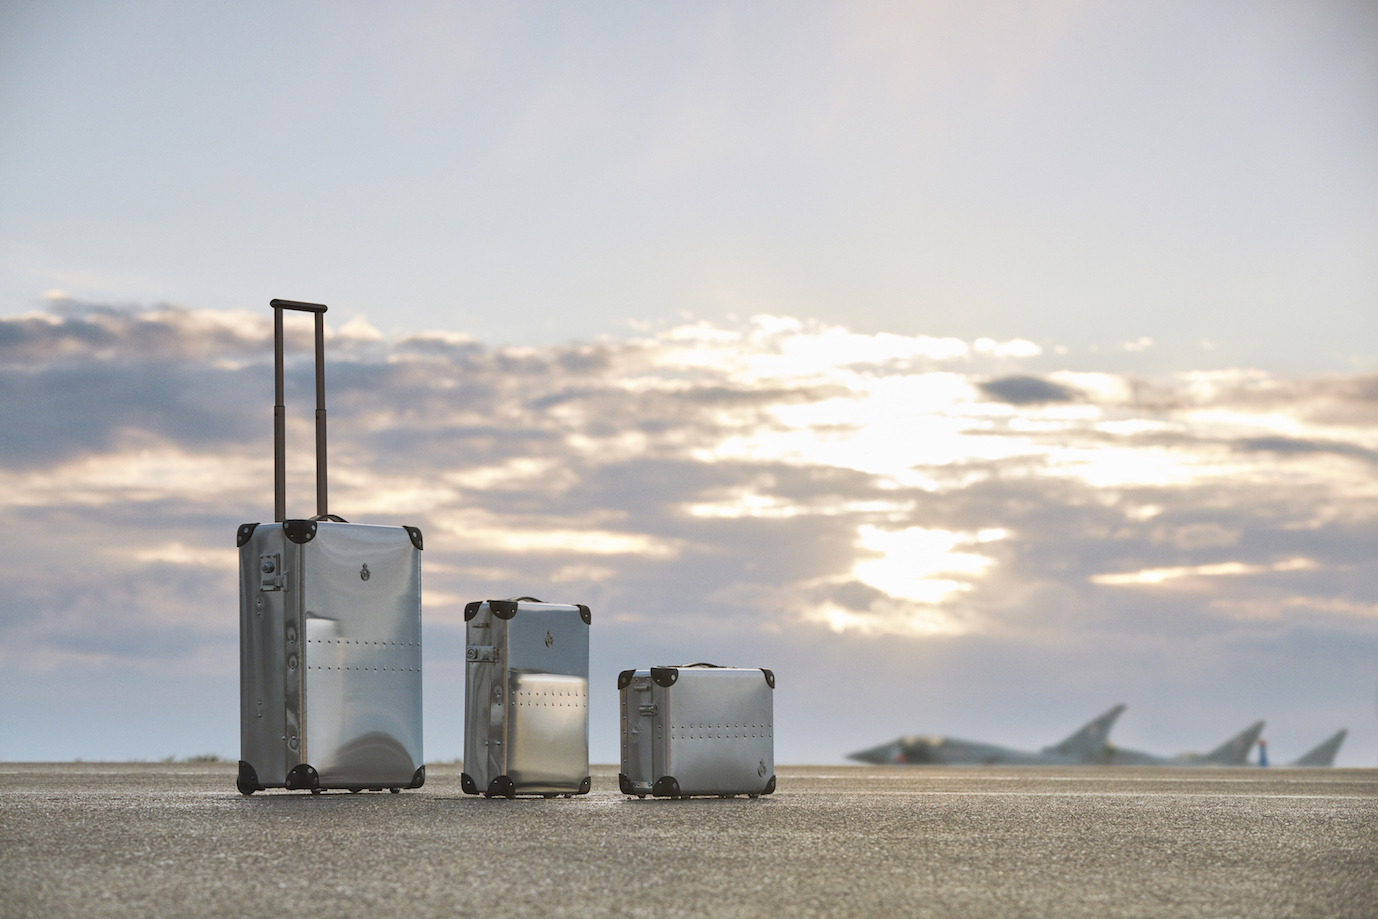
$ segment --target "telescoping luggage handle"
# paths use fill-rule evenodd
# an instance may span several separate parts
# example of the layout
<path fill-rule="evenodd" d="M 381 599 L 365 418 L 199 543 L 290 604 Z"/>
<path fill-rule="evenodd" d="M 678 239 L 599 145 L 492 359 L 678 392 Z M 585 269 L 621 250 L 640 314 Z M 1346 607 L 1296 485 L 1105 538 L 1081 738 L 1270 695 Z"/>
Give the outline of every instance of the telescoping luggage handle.
<path fill-rule="evenodd" d="M 269 303 L 275 313 L 275 396 L 274 419 L 275 475 L 275 521 L 280 523 L 286 521 L 286 499 L 284 375 L 283 310 L 288 309 L 313 313 L 315 321 L 316 451 L 317 519 L 331 519 L 328 510 L 327 487 L 326 418 L 324 372 L 324 338 L 323 315 L 328 309 L 325 305 L 273 298 Z"/>

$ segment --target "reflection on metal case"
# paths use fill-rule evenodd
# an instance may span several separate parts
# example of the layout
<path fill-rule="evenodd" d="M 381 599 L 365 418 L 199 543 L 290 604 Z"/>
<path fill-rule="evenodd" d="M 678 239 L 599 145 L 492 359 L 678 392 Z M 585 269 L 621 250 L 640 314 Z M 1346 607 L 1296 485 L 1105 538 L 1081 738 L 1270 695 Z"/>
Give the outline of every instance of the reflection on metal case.
<path fill-rule="evenodd" d="M 771 670 L 722 667 L 703 663 L 623 671 L 618 678 L 621 707 L 621 758 L 620 789 L 625 795 L 675 797 L 746 794 L 753 798 L 774 792 L 776 784 L 773 751 L 773 694 L 776 678 Z"/>
<path fill-rule="evenodd" d="M 405 528 L 322 521 L 291 521 L 254 526 L 241 546 L 241 763 L 239 789 L 246 794 L 267 786 L 309 790 L 419 787 L 424 780 L 421 715 L 421 608 L 420 553 Z M 309 524 L 312 537 L 301 544 L 292 538 L 292 524 Z M 263 557 L 271 557 L 274 570 L 271 584 Z"/>
<path fill-rule="evenodd" d="M 471 602 L 466 608 L 467 632 L 464 771 L 460 782 L 465 793 L 512 797 L 521 793 L 548 796 L 586 794 L 590 788 L 588 738 L 589 607 L 581 605 L 556 604 L 525 598 Z"/>

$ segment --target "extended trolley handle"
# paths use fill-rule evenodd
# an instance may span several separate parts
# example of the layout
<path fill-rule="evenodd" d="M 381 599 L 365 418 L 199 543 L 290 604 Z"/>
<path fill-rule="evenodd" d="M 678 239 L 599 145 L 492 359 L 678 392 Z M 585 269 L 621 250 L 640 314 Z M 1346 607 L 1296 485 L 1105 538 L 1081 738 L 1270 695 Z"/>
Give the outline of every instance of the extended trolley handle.
<path fill-rule="evenodd" d="M 316 448 L 317 519 L 328 519 L 327 484 L 326 420 L 324 369 L 324 338 L 323 315 L 327 310 L 326 305 L 279 299 L 272 299 L 269 304 L 275 311 L 275 395 L 274 418 L 275 476 L 275 521 L 282 522 L 286 520 L 285 417 L 284 394 L 283 309 L 288 309 L 314 313 L 315 322 Z"/>

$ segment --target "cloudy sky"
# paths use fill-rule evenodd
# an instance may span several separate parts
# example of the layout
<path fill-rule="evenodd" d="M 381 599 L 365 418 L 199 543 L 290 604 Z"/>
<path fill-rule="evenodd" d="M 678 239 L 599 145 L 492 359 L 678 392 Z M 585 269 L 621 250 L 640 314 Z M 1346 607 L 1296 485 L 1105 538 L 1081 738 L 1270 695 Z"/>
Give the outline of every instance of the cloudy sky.
<path fill-rule="evenodd" d="M 1130 705 L 1112 739 L 1161 754 L 1207 749 L 1261 717 L 1274 761 L 1292 759 L 1342 726 L 1351 730 L 1340 764 L 1378 764 L 1378 481 L 1378 14 L 1366 3 L 947 4 L 411 5 L 19 3 L 0 6 L 0 414 L 0 691 L 0 759 L 237 756 L 236 525 L 271 518 L 271 297 L 327 302 L 333 510 L 351 520 L 424 528 L 427 756 L 460 754 L 464 601 L 527 594 L 594 607 L 593 757 L 616 760 L 614 673 L 629 666 L 702 659 L 776 669 L 778 759 L 824 763 L 903 733 L 947 733 L 1035 748 L 1055 741 L 1118 701 Z M 290 514 L 311 513 L 310 361 L 289 365 Z M 307 353 L 309 320 L 293 316 L 293 347 Z"/>

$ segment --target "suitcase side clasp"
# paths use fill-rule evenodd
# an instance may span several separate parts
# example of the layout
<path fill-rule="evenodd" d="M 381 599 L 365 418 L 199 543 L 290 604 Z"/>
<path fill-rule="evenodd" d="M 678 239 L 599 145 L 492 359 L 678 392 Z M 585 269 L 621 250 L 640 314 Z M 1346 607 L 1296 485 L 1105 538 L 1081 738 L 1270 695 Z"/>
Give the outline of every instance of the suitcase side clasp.
<path fill-rule="evenodd" d="M 284 585 L 280 553 L 273 553 L 260 555 L 260 572 L 261 578 L 260 591 L 272 591 L 281 590 Z"/>

